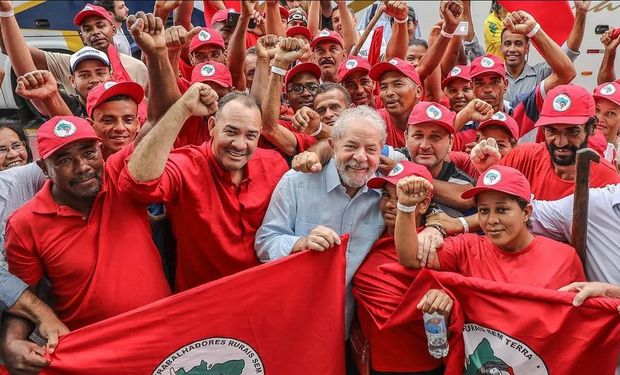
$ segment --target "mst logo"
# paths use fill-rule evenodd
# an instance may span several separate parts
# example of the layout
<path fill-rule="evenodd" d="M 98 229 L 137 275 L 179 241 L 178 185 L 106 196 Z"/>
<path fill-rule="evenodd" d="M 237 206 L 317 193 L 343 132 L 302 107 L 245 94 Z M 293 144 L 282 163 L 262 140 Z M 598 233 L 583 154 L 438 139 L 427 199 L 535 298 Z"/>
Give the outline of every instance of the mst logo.
<path fill-rule="evenodd" d="M 265 369 L 261 359 L 255 350 L 248 344 L 232 338 L 214 337 L 197 341 L 184 346 L 164 359 L 152 373 L 154 375 L 239 375 L 265 374 Z"/>
<path fill-rule="evenodd" d="M 524 343 L 504 333 L 476 324 L 470 323 L 464 325 L 463 332 L 465 347 L 465 360 L 464 375 L 482 375 L 486 374 L 499 375 L 548 375 L 548 370 L 543 360 L 530 348 Z"/>

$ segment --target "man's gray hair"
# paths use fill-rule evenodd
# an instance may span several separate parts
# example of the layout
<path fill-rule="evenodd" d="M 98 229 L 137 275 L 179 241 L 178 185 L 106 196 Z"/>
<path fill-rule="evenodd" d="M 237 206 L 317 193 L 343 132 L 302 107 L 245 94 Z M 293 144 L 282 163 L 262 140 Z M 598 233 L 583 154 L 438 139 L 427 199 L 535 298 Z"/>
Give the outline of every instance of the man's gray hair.
<path fill-rule="evenodd" d="M 380 131 L 381 137 L 381 145 L 385 144 L 387 135 L 386 134 L 386 124 L 382 117 L 373 109 L 367 106 L 357 106 L 359 107 L 350 108 L 342 111 L 339 117 L 335 122 L 332 129 L 332 138 L 335 140 L 340 139 L 348 126 L 357 125 L 366 126 L 367 123 L 370 123 Z"/>

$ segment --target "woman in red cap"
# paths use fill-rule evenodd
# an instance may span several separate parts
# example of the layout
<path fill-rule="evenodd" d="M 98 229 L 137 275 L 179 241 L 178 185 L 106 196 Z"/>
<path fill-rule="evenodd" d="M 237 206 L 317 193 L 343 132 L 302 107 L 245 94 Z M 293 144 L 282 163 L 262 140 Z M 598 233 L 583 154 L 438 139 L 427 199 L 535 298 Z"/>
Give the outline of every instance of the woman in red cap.
<path fill-rule="evenodd" d="M 359 325 L 354 325 L 351 331 L 351 340 L 354 354 L 358 359 L 359 367 L 366 366 L 370 374 L 419 374 L 430 375 L 443 373 L 442 361 L 432 358 L 427 349 L 427 343 L 422 320 L 415 321 L 410 325 L 380 330 L 373 320 L 371 315 L 382 314 L 372 307 L 385 301 L 398 288 L 399 283 L 379 269 L 380 266 L 398 262 L 395 248 L 394 235 L 395 222 L 397 214 L 397 200 L 396 183 L 405 177 L 415 176 L 432 184 L 433 178 L 426 167 L 405 160 L 397 164 L 387 176 L 371 178 L 366 185 L 370 188 L 383 190 L 379 205 L 386 227 L 385 233 L 375 244 L 353 278 L 353 293 L 357 301 L 357 313 Z M 429 290 L 418 308 L 425 312 L 431 313 L 436 311 L 447 316 L 451 312 L 452 302 L 446 293 L 440 290 Z M 421 223 L 431 200 L 430 194 L 418 202 L 414 213 L 417 222 Z M 422 230 L 425 226 L 420 226 L 416 230 Z"/>
<path fill-rule="evenodd" d="M 445 239 L 443 246 L 437 252 L 437 256 L 427 261 L 427 267 L 438 270 L 456 272 L 468 276 L 504 282 L 556 289 L 576 281 L 585 281 L 583 268 L 575 250 L 571 246 L 540 236 L 535 236 L 529 231 L 528 222 L 532 212 L 532 207 L 530 203 L 531 189 L 528 181 L 522 173 L 513 168 L 495 164 L 483 173 L 476 186 L 462 194 L 463 199 L 474 198 L 477 204 L 479 223 L 485 235 L 471 234 L 463 234 Z M 432 192 L 433 186 L 424 179 L 413 176 L 400 180 L 397 187 L 399 208 L 396 219 L 395 232 L 396 249 L 400 263 L 408 267 L 419 268 L 423 266 L 418 258 L 418 240 L 416 232 L 412 229 L 417 227 L 416 217 L 407 210 L 423 201 L 428 194 Z"/>

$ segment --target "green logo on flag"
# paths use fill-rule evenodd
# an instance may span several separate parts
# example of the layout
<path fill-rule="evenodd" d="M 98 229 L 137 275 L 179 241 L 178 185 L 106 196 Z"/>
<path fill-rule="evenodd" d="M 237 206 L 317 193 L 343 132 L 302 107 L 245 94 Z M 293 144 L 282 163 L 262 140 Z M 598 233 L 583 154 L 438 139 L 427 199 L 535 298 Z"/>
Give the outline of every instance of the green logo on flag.
<path fill-rule="evenodd" d="M 182 367 L 180 370 L 175 371 L 175 375 L 241 375 L 244 368 L 245 364 L 243 360 L 231 360 L 226 362 L 212 365 L 208 365 L 208 363 L 202 360 L 200 364 L 186 372 Z"/>

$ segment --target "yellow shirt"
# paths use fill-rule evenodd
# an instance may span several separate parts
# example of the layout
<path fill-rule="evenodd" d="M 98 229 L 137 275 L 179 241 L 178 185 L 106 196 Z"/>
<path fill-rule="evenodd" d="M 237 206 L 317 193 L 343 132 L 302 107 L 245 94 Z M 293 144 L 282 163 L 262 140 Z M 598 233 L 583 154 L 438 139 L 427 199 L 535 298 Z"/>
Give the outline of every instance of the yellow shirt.
<path fill-rule="evenodd" d="M 496 56 L 503 60 L 503 57 L 500 50 L 501 44 L 501 35 L 503 28 L 503 23 L 497 16 L 494 12 L 491 12 L 484 22 L 484 34 L 486 53 L 495 55 Z"/>

